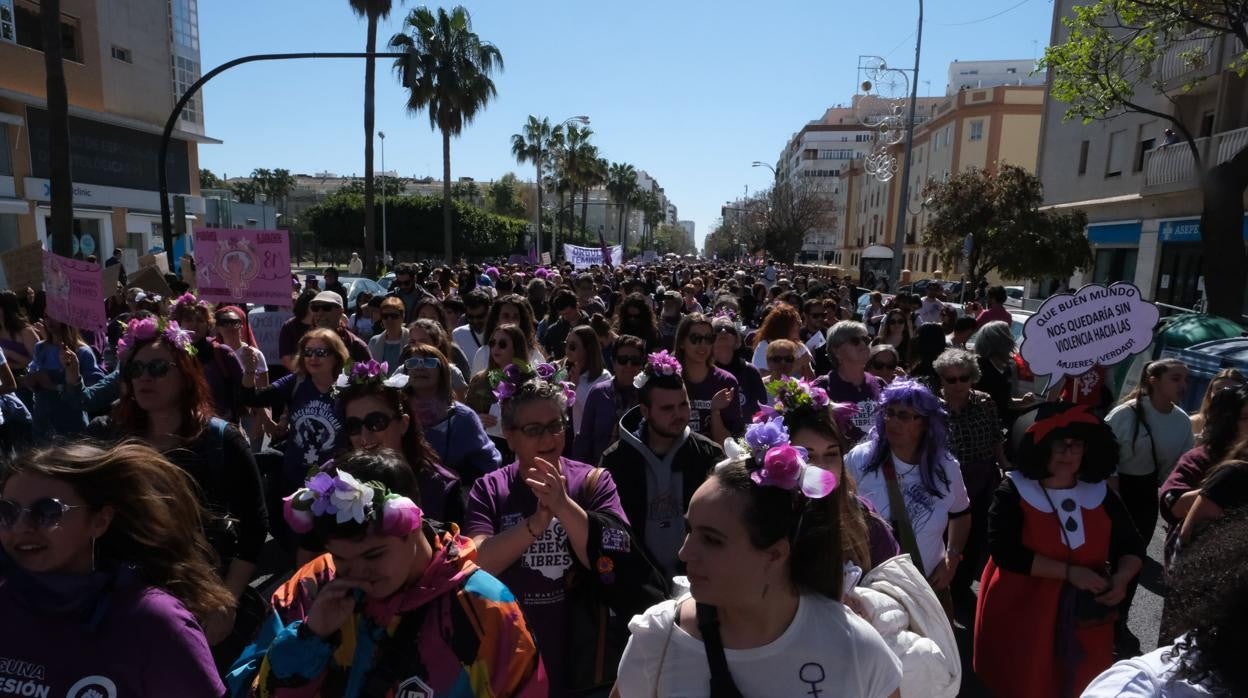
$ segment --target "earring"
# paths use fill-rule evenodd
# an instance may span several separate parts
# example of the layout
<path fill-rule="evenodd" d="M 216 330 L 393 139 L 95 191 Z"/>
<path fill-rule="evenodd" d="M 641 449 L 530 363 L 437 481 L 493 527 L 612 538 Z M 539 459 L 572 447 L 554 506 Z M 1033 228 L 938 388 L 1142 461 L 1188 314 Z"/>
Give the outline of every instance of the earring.
<path fill-rule="evenodd" d="M 96 570 L 96 540 L 97 540 L 94 536 L 91 540 L 91 565 L 90 569 L 93 574 Z"/>

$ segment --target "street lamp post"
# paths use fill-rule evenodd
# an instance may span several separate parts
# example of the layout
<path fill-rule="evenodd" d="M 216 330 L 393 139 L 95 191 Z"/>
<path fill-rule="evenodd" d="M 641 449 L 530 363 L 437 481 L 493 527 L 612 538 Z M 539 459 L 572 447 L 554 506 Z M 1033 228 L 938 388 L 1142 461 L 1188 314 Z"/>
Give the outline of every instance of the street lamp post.
<path fill-rule="evenodd" d="M 378 135 L 381 141 L 381 158 L 382 180 L 382 216 L 383 250 L 382 259 L 384 265 L 388 266 L 385 261 L 387 259 L 388 247 L 388 242 L 386 206 L 385 178 L 386 174 L 385 163 L 385 135 L 384 131 L 379 131 Z"/>
<path fill-rule="evenodd" d="M 900 287 L 902 282 L 902 269 L 904 262 L 904 250 L 909 191 L 910 173 L 912 163 L 913 145 L 917 100 L 917 89 L 919 81 L 919 67 L 924 11 L 923 0 L 918 0 L 919 11 L 917 24 L 914 68 L 910 83 L 910 100 L 906 134 L 902 172 L 902 179 L 899 190 L 898 214 L 893 253 L 893 264 L 895 272 L 894 290 Z"/>
<path fill-rule="evenodd" d="M 752 167 L 765 167 L 770 170 L 773 174 L 773 182 L 778 180 L 778 175 L 777 171 L 775 167 L 767 163 L 760 161 L 755 161 L 752 163 Z"/>

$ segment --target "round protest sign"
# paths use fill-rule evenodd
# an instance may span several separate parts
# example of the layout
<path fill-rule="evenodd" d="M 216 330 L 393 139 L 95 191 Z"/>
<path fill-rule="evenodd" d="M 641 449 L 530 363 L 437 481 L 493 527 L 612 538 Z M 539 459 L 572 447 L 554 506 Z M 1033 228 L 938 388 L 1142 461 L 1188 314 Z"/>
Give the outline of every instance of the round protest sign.
<path fill-rule="evenodd" d="M 1025 322 L 1020 353 L 1036 375 L 1051 374 L 1051 384 L 1067 376 L 1078 376 L 1097 366 L 1110 366 L 1146 350 L 1151 342 L 1152 332 L 1159 319 L 1158 307 L 1143 299 L 1139 288 L 1129 282 L 1118 282 L 1108 286 L 1092 284 L 1083 287 L 1073 294 L 1058 294 L 1047 299 L 1036 313 Z"/>

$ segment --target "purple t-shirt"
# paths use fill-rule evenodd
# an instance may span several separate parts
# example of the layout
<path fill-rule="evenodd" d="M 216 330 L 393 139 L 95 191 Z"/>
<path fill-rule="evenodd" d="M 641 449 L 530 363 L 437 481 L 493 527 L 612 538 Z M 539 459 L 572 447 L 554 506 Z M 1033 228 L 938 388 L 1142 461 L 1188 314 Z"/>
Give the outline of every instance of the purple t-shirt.
<path fill-rule="evenodd" d="M 686 372 L 685 384 L 690 403 L 690 420 L 689 425 L 692 431 L 713 439 L 711 432 L 711 401 L 715 394 L 725 388 L 731 388 L 739 392 L 739 383 L 731 373 L 719 368 L 713 368 L 711 373 L 700 383 L 690 383 Z M 738 399 L 734 399 L 729 406 L 721 410 L 721 417 L 725 427 L 732 435 L 740 435 L 744 433 L 744 423 L 741 411 L 741 405 Z"/>
<path fill-rule="evenodd" d="M 5 630 L 0 639 L 0 695 L 69 696 L 154 696 L 175 695 L 193 698 L 223 695 L 224 691 L 202 630 L 190 612 L 174 597 L 162 590 L 130 584 L 111 592 L 107 610 L 95 630 L 89 629 L 71 614 L 40 613 L 0 581 L 0 617 L 5 618 Z"/>
<path fill-rule="evenodd" d="M 555 518 L 548 527 L 511 566 L 496 576 L 517 598 L 539 649 L 551 683 L 551 696 L 560 695 L 567 645 L 567 625 L 565 576 L 573 567 L 573 553 L 562 524 Z M 471 488 L 464 523 L 464 534 L 470 537 L 497 534 L 516 526 L 524 526 L 526 518 L 537 510 L 538 502 L 531 489 L 520 480 L 518 461 L 481 476 Z M 584 492 L 587 478 L 594 466 L 563 458 L 561 464 L 570 497 L 588 511 L 601 511 L 627 521 L 619 500 L 615 484 L 608 472 L 603 470 L 594 493 Z"/>
<path fill-rule="evenodd" d="M 873 425 L 875 412 L 879 405 L 879 397 L 885 385 L 882 379 L 869 373 L 864 374 L 864 383 L 856 386 L 842 379 L 834 369 L 833 371 L 817 380 L 815 384 L 825 389 L 831 401 L 854 404 L 857 410 L 852 419 L 852 424 L 845 436 L 851 446 L 861 441 Z"/>
<path fill-rule="evenodd" d="M 333 392 L 320 393 L 312 379 L 295 374 L 289 374 L 275 381 L 270 386 L 250 394 L 244 393 L 245 400 L 250 406 L 285 407 L 288 413 L 290 426 L 284 456 L 283 478 L 286 483 L 301 482 L 309 469 L 323 464 L 347 444 L 344 427 L 336 408 Z"/>

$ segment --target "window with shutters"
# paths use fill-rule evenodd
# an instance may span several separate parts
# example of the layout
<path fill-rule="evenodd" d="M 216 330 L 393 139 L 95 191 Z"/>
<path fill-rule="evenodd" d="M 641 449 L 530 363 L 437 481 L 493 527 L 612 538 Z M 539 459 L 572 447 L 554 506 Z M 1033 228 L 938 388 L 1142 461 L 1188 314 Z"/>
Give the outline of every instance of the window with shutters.
<path fill-rule="evenodd" d="M 1127 155 L 1126 146 L 1126 130 L 1120 130 L 1110 134 L 1105 173 L 1106 178 L 1118 177 L 1122 174 L 1124 167 L 1123 165 Z"/>

